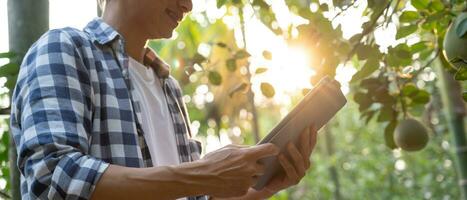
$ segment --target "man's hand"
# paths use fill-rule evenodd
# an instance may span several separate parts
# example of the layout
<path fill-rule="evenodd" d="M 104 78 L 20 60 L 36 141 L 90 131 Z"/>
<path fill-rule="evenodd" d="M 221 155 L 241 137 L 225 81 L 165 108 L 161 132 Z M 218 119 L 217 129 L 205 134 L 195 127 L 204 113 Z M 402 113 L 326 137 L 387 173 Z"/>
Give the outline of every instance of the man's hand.
<path fill-rule="evenodd" d="M 288 157 L 282 153 L 278 156 L 278 160 L 286 173 L 280 174 L 274 177 L 261 191 L 256 191 L 261 194 L 257 194 L 254 196 L 261 196 L 262 198 L 266 198 L 271 196 L 280 191 L 291 186 L 298 184 L 302 178 L 306 175 L 306 171 L 310 168 L 310 156 L 316 144 L 317 138 L 317 132 L 313 127 L 309 127 L 304 130 L 300 137 L 299 149 L 293 143 L 289 143 L 287 147 L 287 151 L 289 155 Z"/>
<path fill-rule="evenodd" d="M 208 154 L 202 159 L 196 162 L 201 162 L 203 167 L 199 168 L 198 173 L 206 176 L 205 185 L 209 192 L 209 195 L 217 197 L 232 197 L 245 195 L 250 187 L 257 183 L 257 177 L 264 173 L 264 166 L 260 165 L 257 161 L 262 158 L 271 156 L 275 156 L 279 153 L 279 149 L 274 144 L 266 144 L 250 147 L 230 145 Z"/>

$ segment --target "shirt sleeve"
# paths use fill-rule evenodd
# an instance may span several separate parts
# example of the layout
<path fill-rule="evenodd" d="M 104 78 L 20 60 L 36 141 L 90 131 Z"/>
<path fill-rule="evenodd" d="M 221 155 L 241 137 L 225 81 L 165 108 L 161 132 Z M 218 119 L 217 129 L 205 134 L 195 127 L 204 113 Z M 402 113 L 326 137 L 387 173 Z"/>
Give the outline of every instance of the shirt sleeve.
<path fill-rule="evenodd" d="M 12 99 L 12 107 L 11 126 L 18 154 L 17 164 L 24 179 L 27 191 L 22 191 L 23 195 L 33 199 L 89 199 L 98 181 L 109 164 L 87 154 L 89 150 L 89 139 L 92 128 L 92 92 L 89 73 L 84 64 L 76 45 L 71 38 L 69 34 L 62 30 L 53 30 L 44 35 L 30 50 L 26 55 L 19 73 L 18 80 Z"/>

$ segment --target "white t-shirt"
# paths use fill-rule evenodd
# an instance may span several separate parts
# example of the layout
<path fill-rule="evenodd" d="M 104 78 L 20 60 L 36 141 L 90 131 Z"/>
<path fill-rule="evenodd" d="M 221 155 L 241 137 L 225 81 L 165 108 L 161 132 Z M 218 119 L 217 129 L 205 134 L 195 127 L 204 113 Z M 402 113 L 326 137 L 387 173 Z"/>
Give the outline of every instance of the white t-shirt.
<path fill-rule="evenodd" d="M 172 119 L 169 112 L 165 94 L 160 80 L 152 68 L 148 68 L 130 57 L 129 64 L 129 75 L 134 87 L 133 98 L 140 102 L 141 112 L 141 127 L 144 131 L 144 135 L 152 160 L 153 166 L 159 166 L 176 165 L 180 163 L 176 145 L 174 129 Z"/>

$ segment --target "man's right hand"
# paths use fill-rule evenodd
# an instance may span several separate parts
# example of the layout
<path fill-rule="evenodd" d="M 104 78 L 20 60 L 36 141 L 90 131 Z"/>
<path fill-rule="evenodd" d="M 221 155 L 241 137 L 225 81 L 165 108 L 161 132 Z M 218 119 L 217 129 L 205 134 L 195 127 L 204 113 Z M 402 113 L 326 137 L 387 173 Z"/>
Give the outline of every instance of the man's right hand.
<path fill-rule="evenodd" d="M 264 173 L 264 166 L 258 163 L 258 160 L 266 157 L 278 155 L 279 151 L 279 148 L 272 144 L 265 144 L 256 146 L 249 147 L 233 145 L 229 145 L 218 150 L 205 155 L 204 158 L 198 161 L 201 165 L 198 169 L 199 174 L 206 177 L 205 182 L 207 188 L 208 194 L 215 197 L 230 197 L 241 196 L 247 193 L 248 189 L 252 186 L 256 184 L 257 178 Z"/>
<path fill-rule="evenodd" d="M 155 199 L 175 199 L 189 196 L 206 195 L 223 198 L 230 197 L 237 197 L 245 195 L 250 187 L 256 184 L 256 177 L 264 173 L 264 167 L 256 162 L 261 158 L 278 155 L 279 150 L 274 144 L 265 144 L 252 147 L 229 145 L 206 155 L 203 159 L 172 166 L 163 166 L 147 168 L 138 168 L 124 167 L 111 164 L 105 172 L 96 187 L 92 195 L 92 199 Z"/>

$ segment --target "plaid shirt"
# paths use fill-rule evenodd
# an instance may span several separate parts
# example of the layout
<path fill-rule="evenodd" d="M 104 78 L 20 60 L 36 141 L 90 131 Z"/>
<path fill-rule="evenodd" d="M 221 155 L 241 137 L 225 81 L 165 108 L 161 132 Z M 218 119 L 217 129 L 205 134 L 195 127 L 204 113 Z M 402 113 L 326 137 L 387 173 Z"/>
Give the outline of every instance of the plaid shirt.
<path fill-rule="evenodd" d="M 17 164 L 21 173 L 21 190 L 23 199 L 89 199 L 97 183 L 109 164 L 131 167 L 151 167 L 152 163 L 139 121 L 141 116 L 139 104 L 130 97 L 133 89 L 129 78 L 128 67 L 128 56 L 124 50 L 124 39 L 114 29 L 98 18 L 89 23 L 83 31 L 70 28 L 51 30 L 39 39 L 31 48 L 26 55 L 21 66 L 16 87 L 12 99 L 11 127 L 18 154 Z M 181 162 L 188 162 L 199 159 L 201 149 L 199 143 L 189 138 L 190 132 L 188 114 L 182 99 L 182 92 L 176 80 L 168 75 L 163 84 L 167 97 L 167 101 L 174 125 L 178 153 Z M 191 199 L 205 199 L 205 196 L 188 198 Z"/>

